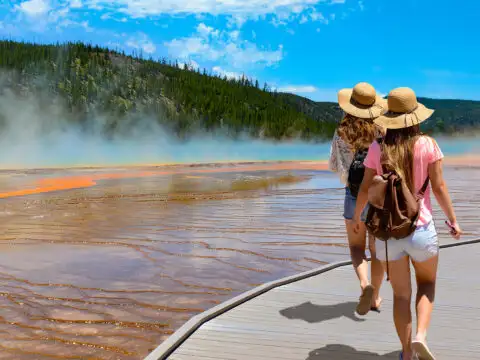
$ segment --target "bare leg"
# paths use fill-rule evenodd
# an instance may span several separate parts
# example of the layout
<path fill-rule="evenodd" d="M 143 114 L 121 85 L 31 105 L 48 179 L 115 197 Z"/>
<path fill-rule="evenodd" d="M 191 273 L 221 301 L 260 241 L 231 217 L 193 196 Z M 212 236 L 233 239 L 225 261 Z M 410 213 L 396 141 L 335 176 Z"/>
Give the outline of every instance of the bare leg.
<path fill-rule="evenodd" d="M 360 282 L 361 290 L 371 283 L 368 278 L 368 263 L 366 260 L 365 249 L 366 251 L 366 230 L 365 225 L 361 223 L 360 231 L 356 234 L 353 230 L 352 222 L 349 220 L 345 220 L 350 251 L 351 258 L 355 271 Z"/>
<path fill-rule="evenodd" d="M 389 265 L 390 281 L 392 286 L 394 298 L 394 321 L 396 329 L 402 345 L 404 360 L 410 360 L 412 356 L 411 344 L 412 330 L 412 317 L 410 304 L 412 292 L 411 285 L 410 268 L 409 257 L 403 257 L 402 259 L 395 261 L 390 261 Z"/>
<path fill-rule="evenodd" d="M 380 296 L 380 288 L 382 284 L 384 277 L 384 268 L 381 261 L 377 259 L 376 255 L 375 242 L 375 238 L 370 234 L 368 234 L 369 244 L 369 249 L 371 256 L 371 278 L 372 284 L 375 289 L 373 298 L 372 307 L 378 308 L 382 302 L 382 298 Z"/>
<path fill-rule="evenodd" d="M 438 259 L 438 255 L 430 259 L 421 263 L 413 262 L 416 274 L 417 288 L 416 306 L 417 316 L 417 331 L 416 340 L 425 342 L 433 308 L 433 304 L 435 296 L 435 288 L 437 275 Z"/>

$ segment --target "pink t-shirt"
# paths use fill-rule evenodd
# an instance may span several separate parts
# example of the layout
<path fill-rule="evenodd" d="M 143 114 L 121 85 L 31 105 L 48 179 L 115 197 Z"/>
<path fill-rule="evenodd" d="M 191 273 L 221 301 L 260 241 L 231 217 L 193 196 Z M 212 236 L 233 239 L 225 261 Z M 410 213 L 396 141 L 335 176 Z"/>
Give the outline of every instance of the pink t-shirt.
<path fill-rule="evenodd" d="M 428 165 L 433 163 L 443 158 L 444 156 L 437 143 L 431 137 L 422 136 L 416 141 L 414 152 L 414 173 L 415 191 L 418 193 L 423 185 L 428 175 Z M 370 147 L 367 156 L 364 161 L 365 167 L 376 170 L 376 172 L 379 176 L 383 174 L 380 158 L 381 158 L 381 148 L 378 142 L 374 141 Z M 430 185 L 425 194 L 424 198 L 420 203 L 420 213 L 417 226 L 427 225 L 432 219 L 432 208 L 430 194 Z"/>

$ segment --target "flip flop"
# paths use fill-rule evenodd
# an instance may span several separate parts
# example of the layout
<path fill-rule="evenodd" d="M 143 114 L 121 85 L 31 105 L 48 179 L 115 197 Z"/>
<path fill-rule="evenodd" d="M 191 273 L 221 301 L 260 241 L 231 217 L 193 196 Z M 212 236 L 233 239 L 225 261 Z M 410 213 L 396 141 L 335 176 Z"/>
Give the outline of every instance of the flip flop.
<path fill-rule="evenodd" d="M 412 341 L 412 348 L 413 350 L 416 354 L 419 360 L 435 360 L 435 358 L 425 343 L 420 341 Z"/>
<path fill-rule="evenodd" d="M 369 283 L 362 291 L 362 293 L 359 299 L 359 302 L 356 308 L 356 310 L 357 314 L 362 315 L 366 315 L 371 308 L 373 294 L 374 292 L 374 287 L 370 284 Z"/>

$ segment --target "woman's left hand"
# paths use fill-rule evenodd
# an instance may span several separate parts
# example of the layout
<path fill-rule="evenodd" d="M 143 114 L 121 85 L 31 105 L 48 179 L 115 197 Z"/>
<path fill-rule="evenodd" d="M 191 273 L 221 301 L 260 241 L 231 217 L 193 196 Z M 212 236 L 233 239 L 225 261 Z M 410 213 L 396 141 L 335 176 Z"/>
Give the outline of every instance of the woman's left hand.
<path fill-rule="evenodd" d="M 360 231 L 360 219 L 356 217 L 355 216 L 352 220 L 352 225 L 354 233 L 358 234 Z"/>

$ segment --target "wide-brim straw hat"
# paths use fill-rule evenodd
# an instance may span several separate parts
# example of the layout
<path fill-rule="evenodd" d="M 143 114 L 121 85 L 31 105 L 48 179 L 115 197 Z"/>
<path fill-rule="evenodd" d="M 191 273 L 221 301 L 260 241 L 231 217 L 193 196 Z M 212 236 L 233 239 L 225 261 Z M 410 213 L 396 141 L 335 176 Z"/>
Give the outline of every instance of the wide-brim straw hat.
<path fill-rule="evenodd" d="M 422 104 L 418 102 L 415 92 L 411 89 L 406 87 L 396 88 L 389 93 L 387 101 L 388 110 L 386 113 L 374 120 L 375 123 L 387 129 L 398 129 L 405 128 L 417 125 L 423 122 L 432 116 L 435 110 L 429 109 Z"/>
<path fill-rule="evenodd" d="M 349 114 L 356 117 L 368 119 L 374 119 L 387 111 L 387 107 L 386 100 L 376 94 L 374 87 L 367 83 L 363 82 L 358 84 L 352 89 L 343 89 L 338 92 L 338 101 L 339 105 L 345 113 Z"/>

